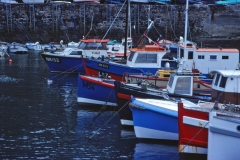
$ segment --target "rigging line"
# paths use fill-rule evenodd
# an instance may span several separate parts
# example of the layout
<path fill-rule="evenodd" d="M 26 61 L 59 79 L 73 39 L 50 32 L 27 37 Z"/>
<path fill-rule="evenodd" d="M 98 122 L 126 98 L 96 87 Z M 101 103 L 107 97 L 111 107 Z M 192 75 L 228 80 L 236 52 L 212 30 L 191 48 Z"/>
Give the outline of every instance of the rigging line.
<path fill-rule="evenodd" d="M 70 69 L 60 73 L 61 74 L 59 74 L 55 76 L 51 77 L 52 79 L 62 75 L 64 75 L 72 73 L 74 73 L 72 72 L 79 68 L 83 66 L 83 64 L 81 64 L 76 66 L 72 68 L 70 68 Z M 67 72 L 71 70 L 74 69 L 73 71 L 69 72 Z"/>
<path fill-rule="evenodd" d="M 168 16 L 170 23 L 170 27 L 172 31 L 175 38 L 177 38 L 177 37 L 175 33 L 175 29 L 173 29 L 172 21 L 171 20 L 169 10 L 167 8 L 168 13 L 167 11 L 168 15 Z M 175 20 L 175 14 L 173 14 L 174 18 L 174 22 Z M 175 9 L 174 10 L 175 12 Z M 175 23 L 174 24 L 175 26 Z M 175 27 L 174 26 L 174 28 L 175 28 Z"/>
<path fill-rule="evenodd" d="M 109 28 L 103 37 L 100 43 L 101 43 L 105 38 L 108 33 L 113 25 L 115 21 L 118 17 L 118 16 L 120 13 L 127 0 L 125 0 L 120 9 L 116 16 L 112 22 Z M 99 44 L 97 48 L 96 49 L 97 51 L 100 46 L 100 44 Z"/>
<path fill-rule="evenodd" d="M 104 123 L 93 135 L 88 138 L 88 141 L 96 135 L 108 122 L 116 115 L 128 104 L 131 100 L 130 98 L 126 103 L 126 104 L 121 107 L 117 112 Z"/>
<path fill-rule="evenodd" d="M 96 119 L 98 117 L 101 115 L 102 111 L 106 109 L 108 100 L 114 89 L 113 87 L 112 89 L 105 102 L 105 103 L 100 110 L 97 115 L 97 116 L 95 116 L 91 123 L 90 122 L 89 127 L 91 126 Z"/>
<path fill-rule="evenodd" d="M 175 156 L 178 156 L 181 151 L 186 148 L 189 143 L 203 130 L 207 125 L 209 122 L 209 121 L 196 133 L 198 134 L 195 134 L 191 140 L 177 153 L 172 159 L 173 160 L 177 157 Z"/>
<path fill-rule="evenodd" d="M 24 25 L 21 23 L 21 25 L 23 29 L 23 30 L 27 36 L 29 40 L 30 39 L 32 41 L 34 40 L 31 38 Z"/>

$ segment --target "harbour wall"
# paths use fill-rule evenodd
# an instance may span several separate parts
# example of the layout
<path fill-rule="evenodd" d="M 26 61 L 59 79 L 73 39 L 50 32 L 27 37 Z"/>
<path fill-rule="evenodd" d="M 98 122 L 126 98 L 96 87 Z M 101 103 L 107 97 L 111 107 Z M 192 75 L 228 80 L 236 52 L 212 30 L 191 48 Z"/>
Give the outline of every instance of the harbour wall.
<path fill-rule="evenodd" d="M 0 31 L 1 41 L 25 43 L 30 41 L 35 42 L 37 41 L 41 43 L 58 42 L 62 40 L 66 43 L 73 41 L 78 41 L 88 34 L 88 38 L 106 38 L 120 40 L 125 36 L 126 16 L 126 5 L 112 4 L 85 4 L 81 3 L 59 4 L 54 3 L 40 4 L 12 4 L 0 3 Z M 196 42 L 199 47 L 235 47 L 240 49 L 240 5 L 202 5 L 189 5 L 188 20 L 188 30 L 187 39 Z M 128 23 L 131 29 L 127 32 L 133 37 L 135 42 L 137 41 L 147 28 L 149 23 L 149 19 L 154 20 L 154 25 L 149 32 L 148 37 L 155 41 L 160 37 L 174 41 L 178 40 L 180 36 L 184 37 L 185 15 L 185 5 L 158 5 L 136 4 L 130 4 L 130 16 Z"/>

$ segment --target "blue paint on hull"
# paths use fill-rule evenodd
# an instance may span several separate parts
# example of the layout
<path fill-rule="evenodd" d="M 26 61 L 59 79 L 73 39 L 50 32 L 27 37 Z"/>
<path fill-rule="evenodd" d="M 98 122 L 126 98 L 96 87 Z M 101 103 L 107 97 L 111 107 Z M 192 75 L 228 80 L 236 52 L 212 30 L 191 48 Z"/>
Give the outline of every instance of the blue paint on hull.
<path fill-rule="evenodd" d="M 60 57 L 54 56 L 42 55 L 48 67 L 51 72 L 59 72 L 76 73 L 85 73 L 85 70 L 82 62 L 82 58 L 66 57 Z"/>
<path fill-rule="evenodd" d="M 108 87 L 109 86 L 104 86 L 89 82 L 80 78 L 81 75 L 79 75 L 78 78 L 78 99 L 81 98 L 85 99 L 89 102 L 85 102 L 83 103 L 96 104 L 100 104 L 95 102 L 102 102 L 100 103 L 105 104 L 109 103 L 109 106 L 113 106 L 111 104 L 115 103 L 114 107 L 115 106 L 117 105 L 116 100 L 116 94 L 114 88 Z"/>

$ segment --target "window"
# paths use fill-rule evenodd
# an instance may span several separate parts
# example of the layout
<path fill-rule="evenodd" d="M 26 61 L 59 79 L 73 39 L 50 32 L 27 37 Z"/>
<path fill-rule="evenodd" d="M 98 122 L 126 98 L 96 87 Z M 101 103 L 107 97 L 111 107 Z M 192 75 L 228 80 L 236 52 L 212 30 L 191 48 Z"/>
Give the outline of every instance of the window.
<path fill-rule="evenodd" d="M 220 74 L 216 74 L 216 76 L 214 84 L 216 87 L 218 85 L 219 77 L 220 79 Z"/>
<path fill-rule="evenodd" d="M 168 82 L 168 86 L 171 87 L 172 87 L 173 82 L 174 78 L 174 74 L 171 74 Z"/>
<path fill-rule="evenodd" d="M 157 63 L 157 54 L 152 54 L 146 53 L 148 54 L 143 53 L 145 54 L 139 53 L 136 60 L 136 63 Z"/>
<path fill-rule="evenodd" d="M 205 58 L 204 55 L 198 55 L 198 59 L 204 59 Z"/>
<path fill-rule="evenodd" d="M 86 47 L 85 49 L 89 48 L 93 49 L 91 48 L 97 49 L 98 48 L 99 49 L 104 48 L 102 44 L 102 43 L 93 42 L 89 42 Z"/>
<path fill-rule="evenodd" d="M 219 86 L 220 87 L 225 88 L 227 79 L 227 77 L 224 77 L 222 76 Z"/>
<path fill-rule="evenodd" d="M 179 77 L 177 80 L 175 88 L 174 93 L 179 94 L 189 94 L 191 93 L 190 88 L 191 90 L 191 77 Z"/>
<path fill-rule="evenodd" d="M 188 54 L 188 59 L 193 59 L 193 51 L 189 51 Z"/>
<path fill-rule="evenodd" d="M 229 59 L 229 56 L 222 56 L 222 59 Z"/>
<path fill-rule="evenodd" d="M 132 60 L 134 56 L 135 52 L 133 52 L 131 51 L 129 56 L 128 59 L 129 61 L 133 61 Z"/>
<path fill-rule="evenodd" d="M 82 51 L 73 51 L 69 54 L 72 55 L 82 55 Z"/>
<path fill-rule="evenodd" d="M 81 42 L 78 48 L 83 49 L 85 48 L 86 44 L 87 43 Z"/>
<path fill-rule="evenodd" d="M 180 57 L 178 58 L 184 58 L 184 49 L 180 49 Z"/>
<path fill-rule="evenodd" d="M 210 55 L 210 60 L 217 60 L 217 55 Z"/>

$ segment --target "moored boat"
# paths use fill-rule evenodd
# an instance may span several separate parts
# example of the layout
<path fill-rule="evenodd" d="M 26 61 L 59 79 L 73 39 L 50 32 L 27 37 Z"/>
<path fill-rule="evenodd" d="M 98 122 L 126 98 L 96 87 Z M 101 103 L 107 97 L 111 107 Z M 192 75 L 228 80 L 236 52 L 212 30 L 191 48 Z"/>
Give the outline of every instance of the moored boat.
<path fill-rule="evenodd" d="M 165 86 L 166 89 L 159 88 L 153 83 L 147 83 L 148 79 L 146 78 L 142 83 L 134 84 L 126 84 L 119 82 L 115 81 L 115 88 L 118 106 L 121 107 L 125 105 L 129 102 L 130 98 L 131 94 L 132 95 L 139 98 L 141 98 L 164 99 L 166 93 L 170 98 L 178 99 L 183 98 L 191 101 L 192 102 L 197 103 L 200 99 L 203 100 L 210 100 L 211 98 L 211 87 L 208 85 L 203 85 L 201 81 L 199 80 L 195 80 L 194 78 L 195 74 L 190 72 L 186 72 L 182 71 L 183 72 L 172 72 L 170 77 L 168 80 L 167 86 Z M 119 112 L 121 123 L 122 125 L 126 126 L 133 125 L 131 112 L 129 108 L 126 107 L 120 111 Z"/>
<path fill-rule="evenodd" d="M 178 118 L 179 128 L 179 152 L 183 155 L 207 155 L 208 151 L 208 144 L 209 122 L 209 114 L 214 110 L 217 114 L 221 114 L 229 112 L 233 114 L 234 112 L 238 112 L 240 96 L 239 86 L 240 80 L 240 70 L 216 70 L 215 73 L 212 85 L 212 98 L 211 102 L 198 101 L 197 106 L 199 107 L 190 107 L 186 108 L 180 105 L 179 108 Z"/>
<path fill-rule="evenodd" d="M 79 74 L 78 79 L 78 94 L 77 101 L 81 103 L 92 104 L 104 106 L 109 106 L 116 107 L 117 105 L 116 100 L 116 96 L 113 83 L 114 83 L 115 80 L 108 78 L 102 78 L 90 76 L 82 75 Z"/>
<path fill-rule="evenodd" d="M 41 53 L 42 56 L 48 66 L 49 70 L 52 72 L 56 72 L 77 73 L 84 73 L 85 71 L 82 62 L 82 57 L 89 58 L 100 58 L 101 56 L 108 57 L 107 52 L 106 43 L 110 40 L 106 39 L 105 40 L 99 39 L 82 39 L 81 42 L 77 48 L 67 47 L 62 51 L 54 52 L 45 52 Z"/>

